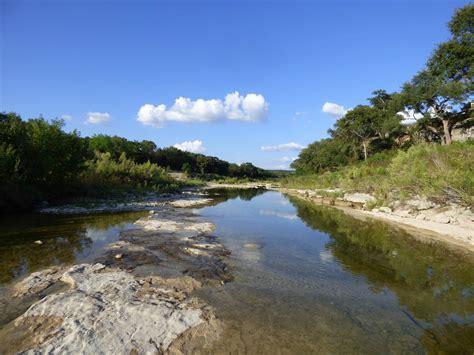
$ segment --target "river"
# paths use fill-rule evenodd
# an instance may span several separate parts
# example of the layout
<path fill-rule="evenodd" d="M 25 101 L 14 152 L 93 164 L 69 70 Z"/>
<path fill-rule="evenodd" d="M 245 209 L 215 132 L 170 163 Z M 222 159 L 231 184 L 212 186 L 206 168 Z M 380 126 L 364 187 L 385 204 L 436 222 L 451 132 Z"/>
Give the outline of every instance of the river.
<path fill-rule="evenodd" d="M 408 234 L 385 222 L 355 219 L 334 208 L 314 205 L 272 191 L 254 190 L 215 190 L 216 202 L 195 212 L 216 225 L 214 233 L 231 252 L 228 263 L 236 279 L 221 288 L 204 287 L 195 294 L 213 306 L 218 317 L 227 324 L 223 334 L 210 352 L 287 353 L 463 353 L 472 354 L 474 350 L 474 257 L 454 247 Z M 146 212 L 74 216 L 27 215 L 2 217 L 0 229 L 0 282 L 4 287 L 28 273 L 53 265 L 90 261 L 99 255 L 106 244 L 118 240 L 120 233 Z M 44 244 L 34 244 L 39 239 Z"/>

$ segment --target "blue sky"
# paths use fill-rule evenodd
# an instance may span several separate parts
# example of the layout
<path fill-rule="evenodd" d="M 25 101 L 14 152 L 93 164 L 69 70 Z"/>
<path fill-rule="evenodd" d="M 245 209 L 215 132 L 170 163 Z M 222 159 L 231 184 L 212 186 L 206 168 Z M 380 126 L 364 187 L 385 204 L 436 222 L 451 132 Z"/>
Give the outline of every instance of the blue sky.
<path fill-rule="evenodd" d="M 238 163 L 249 161 L 266 168 L 286 167 L 298 153 L 298 148 L 326 136 L 342 106 L 347 109 L 361 103 L 376 89 L 396 90 L 422 67 L 436 43 L 446 40 L 449 35 L 446 25 L 455 9 L 469 1 L 371 1 L 367 0 L 339 1 L 222 1 L 74 1 L 1 0 L 1 74 L 0 111 L 16 111 L 26 119 L 42 115 L 47 118 L 66 117 L 66 130 L 77 129 L 85 136 L 101 133 L 116 135 L 138 140 L 151 140 L 161 147 L 190 142 L 180 146 L 189 149 L 205 149 L 205 153 Z M 326 102 L 337 104 L 326 106 L 328 114 L 321 109 Z M 186 98 L 174 105 L 178 97 Z"/>

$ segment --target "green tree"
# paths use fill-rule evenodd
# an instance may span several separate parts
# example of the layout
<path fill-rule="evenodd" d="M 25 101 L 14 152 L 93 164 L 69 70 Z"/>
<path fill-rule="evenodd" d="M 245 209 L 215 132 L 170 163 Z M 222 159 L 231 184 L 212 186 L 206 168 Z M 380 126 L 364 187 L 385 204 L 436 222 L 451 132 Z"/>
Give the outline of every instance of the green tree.
<path fill-rule="evenodd" d="M 364 105 L 359 105 L 349 111 L 346 115 L 337 121 L 335 125 L 334 136 L 348 137 L 353 142 L 355 142 L 362 147 L 364 160 L 367 160 L 370 143 L 376 139 L 380 138 L 382 118 L 376 108 L 371 107 Z"/>
<path fill-rule="evenodd" d="M 434 134 L 440 137 L 443 144 L 452 144 L 452 129 L 461 122 L 465 121 L 468 116 L 467 111 L 469 99 L 473 96 L 474 54 L 474 5 L 470 4 L 458 10 L 454 15 L 449 24 L 449 28 L 452 35 L 451 39 L 439 45 L 428 60 L 426 68 L 421 71 L 409 82 L 403 85 L 403 92 L 407 106 L 424 115 L 424 119 L 420 123 Z"/>

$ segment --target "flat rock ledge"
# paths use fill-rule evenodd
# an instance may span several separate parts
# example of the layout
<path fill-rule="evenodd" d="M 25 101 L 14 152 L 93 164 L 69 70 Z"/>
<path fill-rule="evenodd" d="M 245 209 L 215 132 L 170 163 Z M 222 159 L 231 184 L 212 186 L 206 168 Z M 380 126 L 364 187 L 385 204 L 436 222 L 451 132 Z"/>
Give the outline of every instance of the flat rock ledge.
<path fill-rule="evenodd" d="M 37 212 L 48 214 L 81 214 L 119 212 L 145 211 L 168 206 L 182 208 L 199 207 L 210 203 L 214 200 L 206 197 L 207 195 L 203 193 L 194 191 L 185 191 L 178 194 L 170 194 L 156 195 L 152 194 L 144 199 L 135 201 L 131 199 L 122 201 L 106 200 L 98 200 L 90 202 L 88 206 L 82 206 L 74 204 L 68 204 L 56 206 L 39 208 Z"/>
<path fill-rule="evenodd" d="M 48 354 L 71 353 L 98 354 L 102 353 L 115 354 L 145 354 L 166 352 L 175 340 L 198 325 L 202 334 L 207 328 L 215 334 L 205 334 L 210 338 L 216 335 L 217 329 L 212 310 L 195 298 L 189 297 L 189 293 L 195 289 L 201 287 L 201 283 L 190 277 L 166 279 L 156 276 L 138 279 L 126 271 L 107 269 L 103 264 L 77 264 L 65 270 L 49 269 L 32 274 L 15 286 L 17 297 L 39 292 L 54 282 L 63 282 L 69 286 L 68 290 L 47 296 L 33 305 L 21 316 L 0 332 L 1 339 L 8 339 L 16 332 L 23 332 L 23 341 L 8 349 L 12 352 L 23 352 L 27 354 Z"/>
<path fill-rule="evenodd" d="M 201 351 L 218 338 L 225 326 L 215 316 L 211 307 L 191 295 L 192 291 L 206 285 L 219 287 L 234 279 L 225 262 L 225 257 L 230 253 L 212 234 L 215 226 L 211 223 L 204 221 L 190 208 L 176 208 L 168 204 L 136 221 L 133 227 L 122 232 L 119 241 L 108 245 L 103 254 L 92 263 L 75 265 L 70 267 L 54 267 L 32 274 L 13 286 L 13 299 L 18 300 L 36 299 L 27 311 L 0 329 L 0 354 L 61 354 L 65 353 L 96 354 L 180 354 Z M 193 204 L 187 200 L 182 206 L 190 207 L 205 202 L 200 198 L 192 198 Z"/>

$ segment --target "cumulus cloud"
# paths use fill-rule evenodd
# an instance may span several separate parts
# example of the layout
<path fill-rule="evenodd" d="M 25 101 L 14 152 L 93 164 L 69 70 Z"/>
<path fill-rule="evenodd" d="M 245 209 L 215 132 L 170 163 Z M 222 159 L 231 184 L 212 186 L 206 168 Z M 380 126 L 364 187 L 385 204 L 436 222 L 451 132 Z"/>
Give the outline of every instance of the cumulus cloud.
<path fill-rule="evenodd" d="M 155 106 L 151 104 L 145 104 L 139 110 L 137 116 L 137 120 L 143 124 L 158 127 L 162 127 L 167 121 L 184 122 L 212 122 L 230 120 L 252 122 L 262 120 L 266 117 L 269 105 L 261 94 L 253 94 L 241 95 L 237 92 L 227 94 L 224 100 L 218 99 L 214 99 L 206 100 L 202 99 L 192 100 L 190 98 L 178 97 L 170 108 L 163 104 Z"/>
<path fill-rule="evenodd" d="M 91 124 L 101 124 L 109 122 L 111 118 L 110 114 L 106 112 L 105 113 L 97 112 L 89 112 L 87 115 L 86 123 Z"/>
<path fill-rule="evenodd" d="M 348 110 L 344 108 L 344 106 L 339 105 L 335 103 L 326 102 L 322 107 L 323 112 L 328 114 L 337 119 L 338 119 L 344 116 L 348 111 Z"/>
<path fill-rule="evenodd" d="M 66 121 L 70 121 L 74 118 L 70 115 L 64 114 L 61 116 L 61 120 L 62 119 Z"/>
<path fill-rule="evenodd" d="M 174 147 L 180 150 L 193 153 L 204 153 L 205 149 L 204 145 L 203 147 L 203 142 L 199 140 L 195 140 L 193 141 L 186 141 L 182 143 L 175 144 Z"/>
<path fill-rule="evenodd" d="M 287 143 L 270 146 L 262 146 L 261 149 L 263 151 L 273 151 L 292 150 L 300 150 L 305 148 L 305 146 L 298 143 L 292 142 L 288 143 Z"/>

